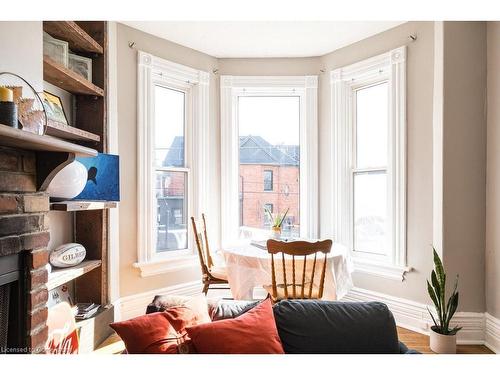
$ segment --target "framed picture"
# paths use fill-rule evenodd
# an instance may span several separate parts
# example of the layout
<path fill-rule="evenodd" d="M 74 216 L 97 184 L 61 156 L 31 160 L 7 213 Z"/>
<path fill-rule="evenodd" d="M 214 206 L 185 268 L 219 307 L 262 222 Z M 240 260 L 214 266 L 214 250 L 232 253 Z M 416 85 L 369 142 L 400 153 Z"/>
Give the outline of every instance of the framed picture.
<path fill-rule="evenodd" d="M 119 157 L 115 155 L 99 153 L 96 157 L 81 157 L 75 158 L 87 168 L 88 176 L 86 184 L 82 192 L 72 200 L 116 201 L 120 201 L 119 180 Z"/>
<path fill-rule="evenodd" d="M 63 107 L 61 99 L 57 96 L 46 91 L 40 94 L 48 119 L 68 125 L 68 121 Z"/>
<path fill-rule="evenodd" d="M 74 54 L 69 52 L 68 64 L 69 68 L 73 71 L 82 76 L 89 81 L 92 82 L 92 59 Z"/>
<path fill-rule="evenodd" d="M 55 61 L 59 63 L 65 67 L 68 67 L 68 56 L 69 50 L 68 46 L 69 46 L 68 42 L 61 40 L 56 39 L 50 36 L 48 33 L 44 32 L 43 37 L 43 53 Z"/>

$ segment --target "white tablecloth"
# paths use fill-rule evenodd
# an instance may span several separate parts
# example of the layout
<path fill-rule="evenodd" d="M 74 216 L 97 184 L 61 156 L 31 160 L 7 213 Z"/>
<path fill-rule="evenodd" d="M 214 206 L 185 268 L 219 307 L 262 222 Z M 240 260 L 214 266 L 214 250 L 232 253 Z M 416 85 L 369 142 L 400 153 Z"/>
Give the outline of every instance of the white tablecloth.
<path fill-rule="evenodd" d="M 270 254 L 265 250 L 250 244 L 250 242 L 244 242 L 222 249 L 227 269 L 228 280 L 234 300 L 248 300 L 252 299 L 254 287 L 260 287 L 271 284 L 271 269 Z M 352 266 L 348 250 L 345 246 L 338 244 L 334 244 L 331 252 L 327 258 L 327 268 L 326 266 L 323 300 L 337 300 L 342 298 L 353 287 L 351 276 L 352 270 Z M 323 262 L 323 255 L 318 255 L 319 264 L 316 265 L 316 270 L 321 270 Z M 287 278 L 290 274 L 289 267 L 291 268 L 291 257 L 285 260 L 287 271 Z M 277 267 L 281 267 L 281 255 L 279 254 L 279 258 Z M 312 256 L 307 262 L 307 268 L 313 260 Z M 298 257 L 296 257 L 296 269 L 302 269 L 297 267 L 297 261 Z M 282 278 L 278 278 L 279 283 Z M 316 271 L 316 274 L 321 273 Z M 277 258 L 275 255 L 275 262 Z"/>

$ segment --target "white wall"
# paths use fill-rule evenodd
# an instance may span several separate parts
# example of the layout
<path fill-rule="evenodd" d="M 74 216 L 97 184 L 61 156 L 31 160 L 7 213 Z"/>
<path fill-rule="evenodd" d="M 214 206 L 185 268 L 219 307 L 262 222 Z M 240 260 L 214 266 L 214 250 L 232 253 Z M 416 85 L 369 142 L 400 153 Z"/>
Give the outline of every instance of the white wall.
<path fill-rule="evenodd" d="M 500 22 L 489 22 L 487 26 L 487 149 L 486 214 L 486 252 L 485 256 L 486 274 L 485 286 L 486 290 L 486 312 L 500 319 L 500 193 L 500 68 Z"/>
<path fill-rule="evenodd" d="M 0 65 L 0 71 L 8 71 L 20 75 L 33 85 L 37 91 L 43 91 L 43 62 L 42 21 L 35 21 L 33 22 L 0 22 L 0 48 L 1 52 Z"/>
<path fill-rule="evenodd" d="M 448 274 L 449 286 L 451 290 L 455 275 L 459 274 L 460 311 L 477 312 L 485 312 L 485 270 L 486 184 L 486 22 L 444 22 L 444 41 L 443 60 L 444 66 L 443 95 L 443 261 Z"/>

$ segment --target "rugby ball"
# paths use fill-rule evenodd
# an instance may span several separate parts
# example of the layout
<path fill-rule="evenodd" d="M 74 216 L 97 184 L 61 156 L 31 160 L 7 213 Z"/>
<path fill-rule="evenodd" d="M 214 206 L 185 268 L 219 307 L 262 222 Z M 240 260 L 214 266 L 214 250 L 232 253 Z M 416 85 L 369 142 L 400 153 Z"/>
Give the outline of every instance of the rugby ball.
<path fill-rule="evenodd" d="M 84 260 L 86 255 L 86 251 L 84 247 L 80 244 L 76 243 L 68 243 L 60 246 L 53 250 L 50 255 L 49 261 L 52 266 L 62 268 L 74 266 L 80 263 Z"/>

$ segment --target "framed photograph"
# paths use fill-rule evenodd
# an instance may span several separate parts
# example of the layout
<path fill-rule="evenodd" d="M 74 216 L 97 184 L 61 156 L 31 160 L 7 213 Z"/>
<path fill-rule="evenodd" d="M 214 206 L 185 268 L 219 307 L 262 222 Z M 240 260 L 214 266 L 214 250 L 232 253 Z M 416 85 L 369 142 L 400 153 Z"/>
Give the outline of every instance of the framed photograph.
<path fill-rule="evenodd" d="M 57 96 L 46 91 L 40 94 L 48 119 L 68 125 L 68 121 L 63 107 L 61 99 Z"/>
<path fill-rule="evenodd" d="M 69 53 L 68 65 L 71 70 L 82 76 L 89 81 L 92 82 L 92 59 L 85 57 L 80 56 L 72 53 Z"/>
<path fill-rule="evenodd" d="M 48 56 L 55 61 L 67 68 L 68 66 L 68 52 L 69 54 L 68 42 L 61 40 L 56 39 L 50 36 L 48 33 L 44 32 L 43 37 L 43 53 Z"/>

